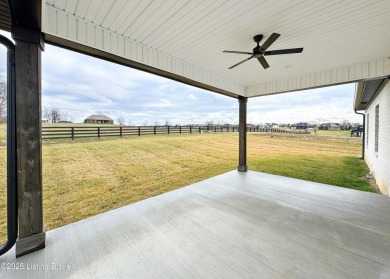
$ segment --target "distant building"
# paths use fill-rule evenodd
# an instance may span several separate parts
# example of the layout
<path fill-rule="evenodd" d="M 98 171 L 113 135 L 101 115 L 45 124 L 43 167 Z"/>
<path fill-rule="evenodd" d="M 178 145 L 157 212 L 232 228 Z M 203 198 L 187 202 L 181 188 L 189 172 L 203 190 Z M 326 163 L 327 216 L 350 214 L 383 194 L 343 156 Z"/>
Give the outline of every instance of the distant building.
<path fill-rule="evenodd" d="M 92 115 L 90 116 L 84 120 L 84 123 L 88 123 L 105 124 L 112 124 L 114 123 L 113 119 L 112 119 L 105 115 Z"/>
<path fill-rule="evenodd" d="M 263 127 L 268 128 L 279 128 L 279 124 L 275 123 L 265 123 L 265 126 Z"/>
<path fill-rule="evenodd" d="M 306 122 L 299 122 L 301 123 L 297 123 L 293 125 L 295 128 L 296 129 L 300 129 L 305 130 L 309 128 L 311 128 L 310 124 Z"/>
<path fill-rule="evenodd" d="M 361 137 L 362 135 L 364 130 L 364 126 L 362 125 L 357 125 L 359 126 L 355 126 L 351 127 L 351 137 Z"/>
<path fill-rule="evenodd" d="M 324 123 L 319 126 L 320 131 L 321 130 L 327 130 L 336 131 L 340 131 L 340 127 L 338 123 Z"/>

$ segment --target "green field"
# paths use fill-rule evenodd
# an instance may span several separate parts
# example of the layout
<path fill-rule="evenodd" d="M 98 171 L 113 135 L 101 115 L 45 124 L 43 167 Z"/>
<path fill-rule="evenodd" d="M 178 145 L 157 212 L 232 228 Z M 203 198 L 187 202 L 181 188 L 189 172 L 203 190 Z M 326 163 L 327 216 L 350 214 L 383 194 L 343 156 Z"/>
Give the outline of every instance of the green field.
<path fill-rule="evenodd" d="M 311 132 L 312 135 L 328 136 L 337 137 L 349 137 L 351 136 L 351 132 L 348 130 L 337 131 L 321 130 L 317 130 L 316 132 L 312 131 Z"/>
<path fill-rule="evenodd" d="M 181 187 L 235 169 L 238 161 L 238 133 L 205 133 L 201 134 L 144 136 L 139 137 L 80 140 L 45 141 L 43 145 L 43 188 L 44 222 L 49 230 L 119 207 Z M 361 150 L 361 139 L 345 137 L 331 137 L 303 135 L 248 133 L 248 165 L 249 169 L 373 192 L 371 186 L 363 177 L 368 171 L 364 162 L 359 159 Z M 0 220 L 0 239 L 5 240 L 5 148 L 3 144 L 0 148 L 1 164 L 0 211 L 2 216 Z"/>

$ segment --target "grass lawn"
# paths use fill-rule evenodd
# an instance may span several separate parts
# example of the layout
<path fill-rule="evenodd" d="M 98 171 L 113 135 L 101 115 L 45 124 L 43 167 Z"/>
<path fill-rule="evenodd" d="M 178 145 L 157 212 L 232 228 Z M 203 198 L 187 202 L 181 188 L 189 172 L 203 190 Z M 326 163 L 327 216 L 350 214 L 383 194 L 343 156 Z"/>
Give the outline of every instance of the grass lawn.
<path fill-rule="evenodd" d="M 314 135 L 327 136 L 340 137 L 349 137 L 351 136 L 351 132 L 348 130 L 337 131 L 321 130 L 317 130 L 315 134 L 315 131 L 311 131 L 311 134 Z"/>
<path fill-rule="evenodd" d="M 49 230 L 119 207 L 181 187 L 235 169 L 238 161 L 238 133 L 205 133 L 204 134 L 147 136 L 123 138 L 104 138 L 100 140 L 46 141 L 43 146 L 43 188 L 44 222 Z M 368 171 L 364 162 L 359 159 L 361 150 L 361 140 L 356 138 L 277 134 L 272 137 L 268 134 L 248 133 L 248 165 L 249 169 L 368 191 L 374 191 L 363 177 Z M 2 144 L 0 148 L 1 164 L 0 185 L 0 241 L 5 240 L 5 148 Z"/>
<path fill-rule="evenodd" d="M 2 146 L 6 144 L 6 124 L 0 124 L 0 146 Z"/>

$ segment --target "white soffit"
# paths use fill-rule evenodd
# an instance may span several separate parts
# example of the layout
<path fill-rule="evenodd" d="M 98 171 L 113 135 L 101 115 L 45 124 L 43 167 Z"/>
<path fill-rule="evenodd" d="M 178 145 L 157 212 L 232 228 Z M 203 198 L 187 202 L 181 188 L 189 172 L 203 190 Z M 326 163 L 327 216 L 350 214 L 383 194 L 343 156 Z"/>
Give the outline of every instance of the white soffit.
<path fill-rule="evenodd" d="M 202 84 L 236 94 L 250 97 L 305 89 L 360 80 L 368 78 L 390 75 L 390 1 L 343 0 L 292 1 L 226 0 L 131 0 L 47 0 L 44 6 L 44 23 L 43 30 L 47 40 L 61 45 L 64 40 L 93 48 L 149 67 L 150 71 L 158 73 L 162 71 L 187 80 L 194 81 L 194 85 Z M 264 40 L 274 32 L 282 34 L 268 50 L 303 47 L 303 53 L 266 57 L 271 67 L 264 70 L 255 58 L 231 70 L 228 67 L 246 58 L 245 55 L 222 53 L 223 49 L 250 52 L 255 46 L 252 37 L 257 34 L 264 34 Z"/>

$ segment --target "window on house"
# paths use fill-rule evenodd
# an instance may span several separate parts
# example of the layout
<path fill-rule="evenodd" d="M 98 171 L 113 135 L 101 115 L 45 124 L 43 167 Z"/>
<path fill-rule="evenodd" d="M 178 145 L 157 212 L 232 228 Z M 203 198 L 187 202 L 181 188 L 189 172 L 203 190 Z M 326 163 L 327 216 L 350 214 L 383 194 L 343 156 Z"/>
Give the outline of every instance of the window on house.
<path fill-rule="evenodd" d="M 375 108 L 375 152 L 378 152 L 379 134 L 379 106 L 378 104 Z"/>
<path fill-rule="evenodd" d="M 367 114 L 366 129 L 366 143 L 368 149 L 369 137 L 369 114 Z"/>

